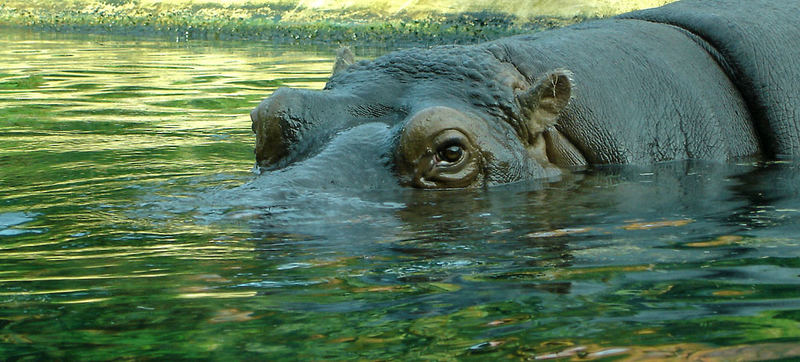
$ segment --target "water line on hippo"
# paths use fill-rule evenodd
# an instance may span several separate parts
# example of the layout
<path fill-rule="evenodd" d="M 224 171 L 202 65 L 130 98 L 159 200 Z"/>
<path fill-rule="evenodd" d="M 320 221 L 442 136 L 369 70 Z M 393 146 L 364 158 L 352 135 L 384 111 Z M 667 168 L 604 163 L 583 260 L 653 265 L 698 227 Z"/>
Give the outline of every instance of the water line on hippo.
<path fill-rule="evenodd" d="M 389 189 L 396 187 L 396 181 L 388 166 L 388 154 L 393 132 L 388 125 L 381 123 L 367 123 L 337 133 L 317 154 L 283 168 L 270 171 L 257 171 L 259 177 L 253 182 L 263 189 L 268 189 L 285 185 L 311 189 L 335 188 L 340 185 L 345 190 Z"/>
<path fill-rule="evenodd" d="M 215 217 L 230 219 L 258 219 L 280 224 L 297 224 L 318 225 L 322 219 L 336 223 L 356 215 L 363 215 L 367 209 L 377 214 L 388 211 L 387 218 L 396 209 L 404 206 L 402 196 L 403 190 L 398 184 L 387 159 L 387 153 L 393 140 L 393 129 L 382 123 L 368 123 L 339 132 L 316 154 L 284 168 L 275 170 L 263 170 L 251 180 L 240 186 L 230 189 L 212 190 L 200 196 L 203 202 L 218 210 Z"/>

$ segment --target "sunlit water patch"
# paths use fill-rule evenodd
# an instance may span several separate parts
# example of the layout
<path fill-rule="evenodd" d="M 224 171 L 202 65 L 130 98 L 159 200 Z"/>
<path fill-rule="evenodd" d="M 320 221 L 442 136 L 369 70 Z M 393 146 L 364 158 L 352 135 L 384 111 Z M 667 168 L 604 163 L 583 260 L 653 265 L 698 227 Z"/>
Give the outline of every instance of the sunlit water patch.
<path fill-rule="evenodd" d="M 431 192 L 398 188 L 380 147 L 392 131 L 382 124 L 370 124 L 347 131 L 315 156 L 282 170 L 254 175 L 249 110 L 279 86 L 321 89 L 332 66 L 333 48 L 285 48 L 262 43 L 168 43 L 131 39 L 4 33 L 0 38 L 0 218 L 0 355 L 4 359 L 396 359 L 708 358 L 725 359 L 789 358 L 800 355 L 800 169 L 792 163 L 753 164 L 669 163 L 646 167 L 606 167 L 553 180 L 506 185 L 486 190 Z M 385 50 L 365 49 L 358 54 L 379 54 Z"/>

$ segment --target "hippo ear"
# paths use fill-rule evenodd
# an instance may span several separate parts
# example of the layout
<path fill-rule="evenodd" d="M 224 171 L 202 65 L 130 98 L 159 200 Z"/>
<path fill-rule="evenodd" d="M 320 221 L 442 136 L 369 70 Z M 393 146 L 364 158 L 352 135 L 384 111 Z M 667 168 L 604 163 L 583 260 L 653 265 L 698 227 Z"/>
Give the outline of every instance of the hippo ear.
<path fill-rule="evenodd" d="M 516 97 L 522 111 L 522 115 L 528 120 L 528 125 L 531 137 L 534 137 L 548 128 L 556 124 L 561 112 L 568 104 L 570 100 L 572 89 L 572 74 L 569 70 L 559 69 L 548 73 L 534 83 L 528 90 L 518 94 Z"/>
<path fill-rule="evenodd" d="M 355 62 L 355 57 L 353 52 L 347 47 L 342 47 L 337 50 L 336 59 L 334 65 L 332 74 L 334 75 L 344 70 Z"/>

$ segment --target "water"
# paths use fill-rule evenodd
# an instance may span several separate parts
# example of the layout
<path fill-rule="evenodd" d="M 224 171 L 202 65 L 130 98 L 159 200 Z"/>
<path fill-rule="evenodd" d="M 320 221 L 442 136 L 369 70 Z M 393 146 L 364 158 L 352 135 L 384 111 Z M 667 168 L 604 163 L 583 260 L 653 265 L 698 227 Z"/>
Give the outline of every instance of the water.
<path fill-rule="evenodd" d="M 344 158 L 345 154 L 325 154 L 302 165 L 305 179 L 286 172 L 254 176 L 249 110 L 279 85 L 321 89 L 332 66 L 333 48 L 279 47 L 264 43 L 172 43 L 153 40 L 4 32 L 0 38 L 0 358 L 13 360 L 66 359 L 406 359 L 663 358 L 787 358 L 800 355 L 800 169 L 792 163 L 751 164 L 669 163 L 646 167 L 607 167 L 553 181 L 516 184 L 486 190 L 431 192 L 401 189 L 388 182 L 367 182 L 358 188 L 334 183 L 340 170 L 325 170 L 325 158 Z M 371 148 L 370 136 L 387 132 L 379 125 L 353 130 L 347 147 Z M 368 180 L 384 180 L 386 176 L 358 170 L 357 160 L 346 160 Z M 358 54 L 377 55 L 386 49 L 357 49 Z"/>

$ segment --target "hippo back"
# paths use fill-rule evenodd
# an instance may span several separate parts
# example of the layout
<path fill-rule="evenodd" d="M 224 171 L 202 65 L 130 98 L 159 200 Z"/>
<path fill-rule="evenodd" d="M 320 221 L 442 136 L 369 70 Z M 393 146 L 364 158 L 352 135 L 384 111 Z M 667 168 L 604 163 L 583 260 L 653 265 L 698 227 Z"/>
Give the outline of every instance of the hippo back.
<path fill-rule="evenodd" d="M 643 164 L 680 159 L 727 160 L 759 154 L 758 140 L 747 107 L 729 77 L 705 49 L 687 37 L 688 33 L 678 27 L 633 19 L 605 19 L 545 32 L 503 39 L 486 45 L 498 59 L 508 58 L 526 78 L 535 78 L 550 69 L 564 68 L 572 71 L 574 84 L 571 101 L 555 126 L 582 154 L 590 164 Z"/>
<path fill-rule="evenodd" d="M 677 26 L 693 34 L 696 41 L 709 44 L 714 55 L 737 87 L 749 108 L 764 151 L 771 157 L 800 157 L 800 20 L 800 0 L 684 0 L 658 8 L 644 10 L 622 15 L 621 18 L 642 20 Z"/>

